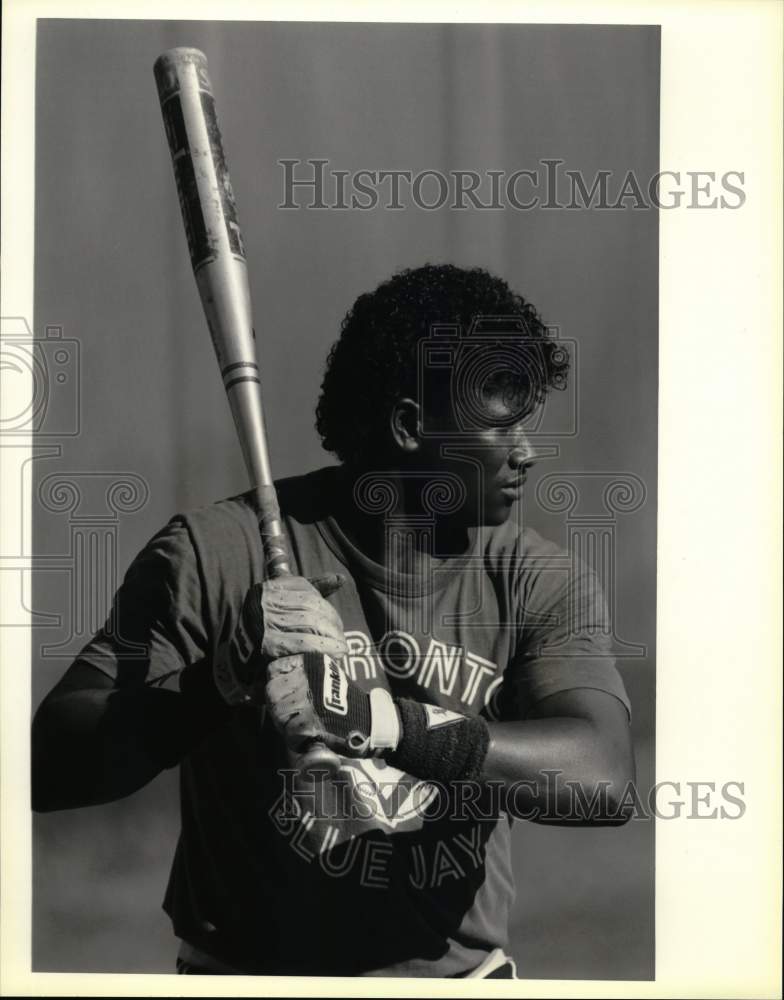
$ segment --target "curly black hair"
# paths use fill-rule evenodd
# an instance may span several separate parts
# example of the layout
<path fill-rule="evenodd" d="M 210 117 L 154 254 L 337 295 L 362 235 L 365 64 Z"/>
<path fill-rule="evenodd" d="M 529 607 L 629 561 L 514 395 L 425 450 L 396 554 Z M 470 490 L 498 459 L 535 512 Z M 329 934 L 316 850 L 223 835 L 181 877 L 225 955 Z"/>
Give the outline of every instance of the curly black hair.
<path fill-rule="evenodd" d="M 316 427 L 325 449 L 336 454 L 343 463 L 356 467 L 368 466 L 377 458 L 388 431 L 388 416 L 395 401 L 406 396 L 417 399 L 419 344 L 430 335 L 433 324 L 456 325 L 468 332 L 481 317 L 503 317 L 506 322 L 515 320 L 524 349 L 535 355 L 538 375 L 521 388 L 533 405 L 542 402 L 550 388 L 564 388 L 570 360 L 563 344 L 554 341 L 535 308 L 501 280 L 480 267 L 465 269 L 450 264 L 428 265 L 399 272 L 370 293 L 361 294 L 342 321 L 340 337 L 330 349 L 316 411 Z"/>

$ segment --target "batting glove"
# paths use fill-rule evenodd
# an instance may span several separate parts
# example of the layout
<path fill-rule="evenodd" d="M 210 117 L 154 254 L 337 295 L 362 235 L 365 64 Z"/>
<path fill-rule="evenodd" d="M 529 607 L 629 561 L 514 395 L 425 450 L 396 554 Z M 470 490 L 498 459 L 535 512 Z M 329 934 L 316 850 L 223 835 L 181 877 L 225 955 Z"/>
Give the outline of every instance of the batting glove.
<path fill-rule="evenodd" d="M 312 742 L 322 742 L 337 753 L 350 757 L 371 756 L 398 745 L 400 734 L 399 715 L 389 691 L 379 687 L 368 693 L 350 680 L 337 662 L 328 655 L 309 653 L 284 657 L 270 663 L 266 691 L 266 702 L 272 720 L 289 748 L 296 753 L 304 752 Z"/>
<path fill-rule="evenodd" d="M 281 658 L 309 652 L 341 658 L 347 650 L 340 615 L 325 598 L 344 584 L 344 578 L 337 573 L 310 580 L 300 576 L 288 576 L 274 579 L 252 586 L 246 595 L 236 629 L 230 640 L 220 645 L 213 666 L 215 684 L 225 701 L 233 705 L 263 700 L 263 686 L 267 678 L 267 665 Z"/>
<path fill-rule="evenodd" d="M 390 764 L 412 775 L 446 782 L 479 778 L 489 743 L 489 732 L 485 720 L 405 698 L 395 699 L 385 688 L 377 687 L 367 692 L 351 681 L 338 663 L 328 655 L 308 653 L 278 659 L 269 664 L 269 678 L 266 688 L 266 701 L 270 718 L 291 751 L 303 754 L 313 742 L 320 742 L 344 757 L 383 756 Z"/>

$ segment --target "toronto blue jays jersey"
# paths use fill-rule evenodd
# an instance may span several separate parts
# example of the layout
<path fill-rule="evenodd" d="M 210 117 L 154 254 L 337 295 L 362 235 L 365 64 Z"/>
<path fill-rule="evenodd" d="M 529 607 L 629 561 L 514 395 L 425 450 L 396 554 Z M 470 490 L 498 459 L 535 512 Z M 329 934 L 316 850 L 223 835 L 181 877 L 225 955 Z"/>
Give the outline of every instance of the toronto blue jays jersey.
<path fill-rule="evenodd" d="M 379 759 L 344 759 L 335 779 L 318 783 L 304 781 L 275 731 L 258 707 L 240 707 L 181 762 L 181 830 L 164 905 L 180 938 L 230 968 L 250 974 L 456 976 L 475 968 L 495 949 L 507 947 L 507 922 L 514 895 L 510 855 L 511 826 L 499 789 L 491 785 L 445 786 L 403 773 Z M 490 720 L 525 719 L 537 701 L 555 692 L 585 687 L 604 690 L 630 706 L 612 655 L 606 607 L 594 571 L 513 518 L 498 527 L 475 529 L 463 555 L 428 562 L 426 571 L 400 574 L 373 562 L 348 539 L 331 513 L 336 470 L 324 469 L 276 484 L 295 571 L 309 578 L 339 572 L 347 581 L 330 599 L 343 621 L 347 650 L 341 664 L 344 674 L 367 691 L 377 686 L 427 704 L 429 726 L 449 725 L 458 715 L 481 715 Z M 145 683 L 176 687 L 178 674 L 188 665 L 213 659 L 220 644 L 233 634 L 248 587 L 265 576 L 257 517 L 249 495 L 240 495 L 174 517 L 135 558 L 116 597 L 112 629 L 103 629 L 80 656 L 116 679 L 120 671 Z"/>

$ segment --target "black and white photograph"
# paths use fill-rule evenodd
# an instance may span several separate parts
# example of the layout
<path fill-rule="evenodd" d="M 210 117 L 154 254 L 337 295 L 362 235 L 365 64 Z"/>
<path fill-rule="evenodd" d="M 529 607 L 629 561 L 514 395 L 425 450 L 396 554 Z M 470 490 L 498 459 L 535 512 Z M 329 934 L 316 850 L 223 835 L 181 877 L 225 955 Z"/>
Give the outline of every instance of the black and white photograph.
<path fill-rule="evenodd" d="M 562 997 L 623 983 L 629 996 L 652 995 L 671 956 L 659 937 L 676 898 L 659 838 L 686 826 L 688 865 L 700 867 L 698 837 L 743 830 L 758 775 L 684 753 L 676 763 L 656 735 L 673 723 L 671 672 L 660 673 L 661 636 L 672 657 L 671 561 L 663 559 L 662 469 L 674 456 L 660 372 L 692 330 L 672 330 L 662 283 L 664 218 L 704 218 L 706 229 L 756 209 L 744 160 L 665 158 L 666 33 L 660 23 L 549 23 L 171 19 L 103 17 L 40 17 L 35 21 L 32 313 L 3 309 L 3 378 L 31 386 L 25 406 L 3 406 L 5 520 L 18 519 L 16 549 L 3 548 L 4 632 L 29 633 L 24 794 L 29 832 L 29 972 L 66 985 L 73 974 L 171 976 L 188 993 L 189 976 L 225 976 L 266 994 L 265 976 L 325 985 L 340 978 L 394 981 L 485 979 L 560 983 Z M 720 718 L 692 701 L 688 741 Z M 685 355 L 676 368 L 698 383 L 712 374 Z M 705 671 L 686 643 L 673 672 Z M 759 614 L 771 608 L 768 568 L 760 572 Z M 677 437 L 700 438 L 705 429 L 681 424 Z"/>

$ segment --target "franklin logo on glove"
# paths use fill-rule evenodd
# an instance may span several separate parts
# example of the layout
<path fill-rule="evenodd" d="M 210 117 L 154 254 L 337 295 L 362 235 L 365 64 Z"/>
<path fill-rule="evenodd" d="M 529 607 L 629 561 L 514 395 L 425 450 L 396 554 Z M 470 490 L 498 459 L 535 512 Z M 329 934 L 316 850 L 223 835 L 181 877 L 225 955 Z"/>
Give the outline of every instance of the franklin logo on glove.
<path fill-rule="evenodd" d="M 348 682 L 346 677 L 338 664 L 325 654 L 323 660 L 325 673 L 323 695 L 323 701 L 325 708 L 334 713 L 344 716 L 348 714 Z"/>

